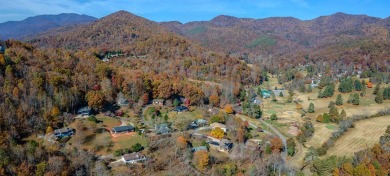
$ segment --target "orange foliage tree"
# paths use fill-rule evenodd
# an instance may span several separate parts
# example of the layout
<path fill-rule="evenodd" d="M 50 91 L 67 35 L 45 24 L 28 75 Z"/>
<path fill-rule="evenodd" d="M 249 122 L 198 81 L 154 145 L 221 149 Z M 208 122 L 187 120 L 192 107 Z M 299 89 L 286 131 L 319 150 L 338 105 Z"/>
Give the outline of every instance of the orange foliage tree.
<path fill-rule="evenodd" d="M 232 105 L 231 104 L 227 104 L 227 106 L 226 104 L 224 109 L 226 113 L 231 114 L 234 112 L 233 109 Z"/>
<path fill-rule="evenodd" d="M 194 153 L 194 158 L 197 169 L 201 170 L 202 171 L 206 169 L 209 163 L 209 157 L 207 153 L 207 151 L 205 151 L 201 150 L 203 151 L 198 151 Z"/>
<path fill-rule="evenodd" d="M 187 141 L 183 136 L 179 136 L 176 141 L 179 148 L 184 149 L 187 147 Z"/>
<path fill-rule="evenodd" d="M 219 96 L 214 94 L 209 97 L 210 103 L 214 106 L 219 106 L 220 100 Z"/>
<path fill-rule="evenodd" d="M 271 144 L 273 152 L 274 151 L 280 152 L 282 150 L 283 146 L 282 140 L 280 138 L 276 137 L 275 137 L 271 139 Z"/>
<path fill-rule="evenodd" d="M 86 96 L 87 102 L 88 102 L 88 106 L 92 108 L 99 109 L 103 106 L 104 100 L 104 94 L 100 91 L 89 91 Z"/>

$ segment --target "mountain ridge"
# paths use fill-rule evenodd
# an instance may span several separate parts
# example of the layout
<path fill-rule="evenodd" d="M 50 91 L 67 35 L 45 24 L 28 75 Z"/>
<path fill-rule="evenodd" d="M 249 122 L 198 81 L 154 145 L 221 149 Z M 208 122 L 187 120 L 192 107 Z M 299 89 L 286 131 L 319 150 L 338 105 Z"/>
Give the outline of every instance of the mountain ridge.
<path fill-rule="evenodd" d="M 3 39 L 9 39 L 11 38 L 16 39 L 20 39 L 27 36 L 35 35 L 39 33 L 44 32 L 48 30 L 64 26 L 82 24 L 88 23 L 96 20 L 96 18 L 91 16 L 85 15 L 81 15 L 74 13 L 62 13 L 57 15 L 40 15 L 32 17 L 29 17 L 21 21 L 8 21 L 0 24 L 0 37 Z"/>

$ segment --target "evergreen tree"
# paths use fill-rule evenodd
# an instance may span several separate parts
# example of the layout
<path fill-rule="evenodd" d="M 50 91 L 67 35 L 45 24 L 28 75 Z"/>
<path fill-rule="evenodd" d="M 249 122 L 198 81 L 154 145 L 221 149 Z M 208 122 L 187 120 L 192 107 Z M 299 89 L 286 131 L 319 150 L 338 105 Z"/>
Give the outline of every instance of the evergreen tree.
<path fill-rule="evenodd" d="M 362 89 L 362 85 L 360 81 L 359 80 L 355 80 L 354 85 L 355 90 L 357 91 L 361 91 Z"/>
<path fill-rule="evenodd" d="M 257 105 L 253 105 L 253 114 L 256 119 L 258 119 L 262 117 L 262 112 L 260 108 L 261 107 Z"/>
<path fill-rule="evenodd" d="M 335 105 L 335 102 L 331 101 L 330 101 L 328 105 L 328 108 L 330 108 Z"/>
<path fill-rule="evenodd" d="M 353 83 L 351 78 L 345 78 L 347 79 L 342 79 L 339 85 L 339 86 L 338 90 L 343 93 L 351 92 L 353 89 Z"/>
<path fill-rule="evenodd" d="M 280 92 L 279 95 L 279 97 L 283 97 L 283 92 Z"/>
<path fill-rule="evenodd" d="M 344 109 L 343 109 L 340 114 L 339 117 L 340 121 L 344 120 L 345 118 L 346 120 L 346 113 Z"/>
<path fill-rule="evenodd" d="M 349 96 L 347 103 L 352 104 L 352 103 L 354 99 L 354 95 L 352 92 Z"/>
<path fill-rule="evenodd" d="M 383 92 L 383 99 L 386 100 L 390 100 L 390 87 L 388 87 L 384 89 Z"/>
<path fill-rule="evenodd" d="M 362 87 L 360 95 L 362 97 L 364 97 L 366 93 L 366 85 L 364 80 L 363 79 L 361 85 L 362 83 Z"/>
<path fill-rule="evenodd" d="M 336 100 L 336 105 L 339 106 L 343 105 L 343 99 L 341 94 L 338 94 Z"/>
<path fill-rule="evenodd" d="M 353 96 L 353 99 L 352 104 L 355 105 L 359 105 L 360 103 L 359 96 L 356 92 Z"/>
<path fill-rule="evenodd" d="M 377 93 L 375 98 L 375 102 L 379 104 L 383 103 L 384 98 L 383 94 L 383 90 L 380 89 Z"/>
<path fill-rule="evenodd" d="M 310 103 L 309 107 L 308 108 L 308 112 L 310 113 L 314 113 L 315 112 L 315 108 L 313 103 Z"/>
<path fill-rule="evenodd" d="M 376 95 L 380 89 L 380 84 L 377 84 L 375 87 L 375 88 L 373 92 L 374 95 Z"/>
<path fill-rule="evenodd" d="M 333 104 L 330 108 L 329 113 L 330 118 L 333 119 L 338 119 L 339 113 L 339 112 L 336 106 L 334 105 Z"/>

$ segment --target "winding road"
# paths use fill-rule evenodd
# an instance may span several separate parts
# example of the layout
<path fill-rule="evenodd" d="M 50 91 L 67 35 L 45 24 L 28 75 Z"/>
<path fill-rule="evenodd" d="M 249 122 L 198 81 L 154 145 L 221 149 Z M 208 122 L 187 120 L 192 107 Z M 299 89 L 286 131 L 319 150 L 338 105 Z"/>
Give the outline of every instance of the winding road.
<path fill-rule="evenodd" d="M 277 129 L 270 124 L 261 119 L 259 120 L 258 121 L 245 115 L 240 114 L 236 114 L 237 117 L 241 117 L 240 118 L 249 122 L 249 125 L 256 128 L 260 126 L 259 122 L 265 125 L 275 133 L 282 141 L 284 148 L 281 154 L 283 160 L 286 164 L 287 158 L 286 160 L 287 154 L 287 148 L 286 137 Z M 270 133 L 266 131 L 264 131 L 267 133 Z"/>

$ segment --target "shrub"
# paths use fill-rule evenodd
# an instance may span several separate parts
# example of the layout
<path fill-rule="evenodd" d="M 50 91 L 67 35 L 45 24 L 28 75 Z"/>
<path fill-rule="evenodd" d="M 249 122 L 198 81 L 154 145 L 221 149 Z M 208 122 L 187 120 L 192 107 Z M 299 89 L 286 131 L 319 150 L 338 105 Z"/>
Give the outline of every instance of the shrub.
<path fill-rule="evenodd" d="M 310 103 L 309 107 L 308 108 L 308 112 L 310 113 L 314 113 L 315 111 L 315 109 L 313 108 L 315 108 L 313 103 Z"/>
<path fill-rule="evenodd" d="M 277 114 L 273 114 L 270 116 L 270 120 L 274 121 L 278 119 L 276 115 Z"/>
<path fill-rule="evenodd" d="M 88 119 L 89 121 L 93 122 L 98 123 L 98 121 L 95 116 L 91 115 L 93 116 L 89 116 Z"/>

